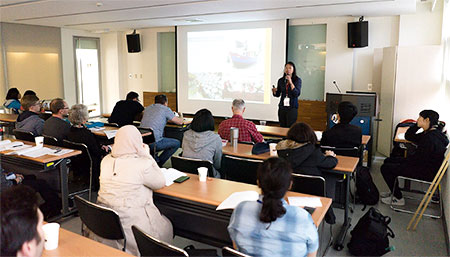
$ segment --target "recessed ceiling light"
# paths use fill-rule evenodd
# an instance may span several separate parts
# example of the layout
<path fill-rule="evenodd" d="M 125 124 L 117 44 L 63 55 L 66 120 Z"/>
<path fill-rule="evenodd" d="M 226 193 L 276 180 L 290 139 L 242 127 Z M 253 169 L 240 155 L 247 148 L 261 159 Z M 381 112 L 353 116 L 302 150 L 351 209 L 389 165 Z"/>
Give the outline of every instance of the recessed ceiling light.
<path fill-rule="evenodd" d="M 174 20 L 178 22 L 182 21 L 180 22 L 196 23 L 205 22 L 205 20 L 197 18 L 189 18 L 185 19 L 176 19 Z"/>
<path fill-rule="evenodd" d="M 103 3 L 99 2 L 98 3 L 97 1 L 96 6 L 99 7 L 103 6 Z"/>

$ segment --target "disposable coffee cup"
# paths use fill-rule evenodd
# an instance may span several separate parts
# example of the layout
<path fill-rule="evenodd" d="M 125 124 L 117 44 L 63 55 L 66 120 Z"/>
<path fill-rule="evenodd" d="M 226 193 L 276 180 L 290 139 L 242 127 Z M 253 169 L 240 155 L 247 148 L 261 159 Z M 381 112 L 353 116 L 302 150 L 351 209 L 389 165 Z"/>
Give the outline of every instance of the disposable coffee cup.
<path fill-rule="evenodd" d="M 200 167 L 196 170 L 198 170 L 199 177 L 199 181 L 204 182 L 206 182 L 207 178 L 207 176 L 208 168 L 204 167 Z"/>
<path fill-rule="evenodd" d="M 266 121 L 265 120 L 261 120 L 260 123 L 260 125 L 265 126 L 266 126 Z"/>
<path fill-rule="evenodd" d="M 37 147 L 43 147 L 44 141 L 44 137 L 42 136 L 39 136 L 35 137 L 35 142 Z"/>
<path fill-rule="evenodd" d="M 277 154 L 276 145 L 278 144 L 274 143 L 270 143 L 269 146 L 270 152 L 270 156 L 277 156 Z"/>
<path fill-rule="evenodd" d="M 43 226 L 44 235 L 45 241 L 45 245 L 44 243 L 45 250 L 53 250 L 57 248 L 58 247 L 59 235 L 60 224 L 56 223 L 49 223 L 44 225 Z"/>

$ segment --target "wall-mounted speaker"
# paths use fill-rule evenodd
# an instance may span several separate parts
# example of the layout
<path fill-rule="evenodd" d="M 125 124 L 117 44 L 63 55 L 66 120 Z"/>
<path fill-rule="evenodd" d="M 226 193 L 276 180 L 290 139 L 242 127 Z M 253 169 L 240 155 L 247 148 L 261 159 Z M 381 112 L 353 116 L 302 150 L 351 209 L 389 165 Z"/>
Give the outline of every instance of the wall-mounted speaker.
<path fill-rule="evenodd" d="M 357 22 L 354 22 L 348 23 L 348 48 L 357 48 L 364 47 L 368 46 L 368 21 L 361 21 Z"/>
<path fill-rule="evenodd" d="M 127 39 L 128 52 L 130 53 L 134 53 L 142 51 L 141 50 L 140 39 L 140 35 L 135 33 L 131 34 L 126 35 Z"/>

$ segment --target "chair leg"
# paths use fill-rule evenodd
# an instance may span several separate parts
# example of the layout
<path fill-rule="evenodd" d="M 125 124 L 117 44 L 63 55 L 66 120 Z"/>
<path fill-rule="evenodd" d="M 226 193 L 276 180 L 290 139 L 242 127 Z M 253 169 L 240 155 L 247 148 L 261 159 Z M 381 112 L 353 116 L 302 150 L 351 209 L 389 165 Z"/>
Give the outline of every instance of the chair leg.
<path fill-rule="evenodd" d="M 416 221 L 414 225 L 413 230 L 415 230 L 419 221 L 421 220 L 422 216 L 430 201 L 435 191 L 447 169 L 449 164 L 448 161 L 448 157 L 447 155 L 446 159 L 440 169 L 438 173 L 433 180 L 425 195 L 416 211 L 414 215 L 411 219 L 407 227 L 407 230 L 409 230 L 414 221 L 415 219 Z M 420 211 L 418 218 L 417 215 L 419 212 Z"/>

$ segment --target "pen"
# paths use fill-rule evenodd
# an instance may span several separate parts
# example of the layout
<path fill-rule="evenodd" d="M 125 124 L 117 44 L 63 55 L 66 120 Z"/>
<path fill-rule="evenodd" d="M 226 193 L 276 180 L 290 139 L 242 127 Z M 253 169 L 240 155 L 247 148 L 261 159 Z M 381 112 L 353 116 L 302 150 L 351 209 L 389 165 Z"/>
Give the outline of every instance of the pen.
<path fill-rule="evenodd" d="M 23 146 L 21 145 L 16 145 L 11 147 L 14 147 L 12 148 Z"/>

